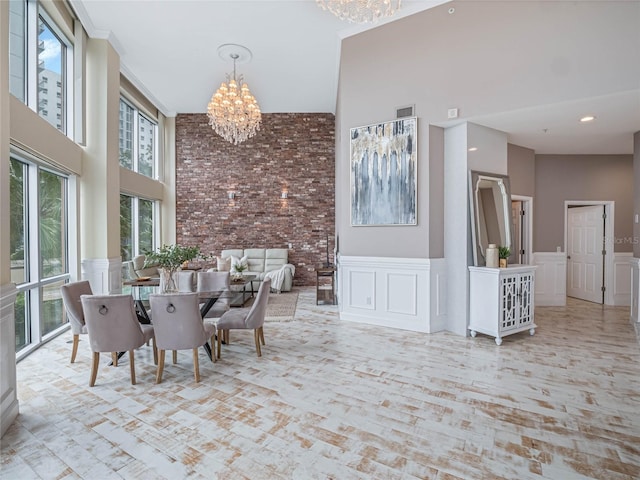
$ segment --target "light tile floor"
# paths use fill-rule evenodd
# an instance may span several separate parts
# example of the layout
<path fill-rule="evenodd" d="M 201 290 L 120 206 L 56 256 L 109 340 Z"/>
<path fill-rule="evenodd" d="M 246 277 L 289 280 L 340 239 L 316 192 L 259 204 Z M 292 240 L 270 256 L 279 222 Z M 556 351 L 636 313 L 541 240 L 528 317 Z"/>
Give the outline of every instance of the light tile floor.
<path fill-rule="evenodd" d="M 640 346 L 627 308 L 605 307 L 569 299 L 569 307 L 536 309 L 537 334 L 531 338 L 527 332 L 506 337 L 499 348 L 490 337 L 465 338 L 444 332 L 430 335 L 339 321 L 336 306 L 316 306 L 314 289 L 302 289 L 294 322 L 266 324 L 262 359 L 255 356 L 251 332 L 232 332 L 232 344 L 223 348 L 222 359 L 214 365 L 200 353 L 202 383 L 193 382 L 191 352 L 180 352 L 178 365 L 167 364 L 162 385 L 155 385 L 151 349 L 143 346 L 136 355 L 138 385 L 131 386 L 126 355 L 117 368 L 101 366 L 95 388 L 89 388 L 90 355 L 86 338 L 81 342 L 76 364 L 69 364 L 70 334 L 63 334 L 18 364 L 20 415 L 2 439 L 1 479 L 198 479 L 474 479 L 640 479 Z"/>

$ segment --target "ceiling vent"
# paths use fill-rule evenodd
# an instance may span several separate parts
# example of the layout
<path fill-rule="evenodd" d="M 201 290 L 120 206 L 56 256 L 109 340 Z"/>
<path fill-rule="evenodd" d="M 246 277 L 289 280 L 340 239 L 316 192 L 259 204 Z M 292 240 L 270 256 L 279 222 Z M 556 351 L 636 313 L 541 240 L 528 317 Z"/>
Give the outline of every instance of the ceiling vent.
<path fill-rule="evenodd" d="M 414 116 L 414 105 L 410 105 L 408 106 L 398 107 L 396 110 L 396 118 L 398 118 L 409 117 Z"/>

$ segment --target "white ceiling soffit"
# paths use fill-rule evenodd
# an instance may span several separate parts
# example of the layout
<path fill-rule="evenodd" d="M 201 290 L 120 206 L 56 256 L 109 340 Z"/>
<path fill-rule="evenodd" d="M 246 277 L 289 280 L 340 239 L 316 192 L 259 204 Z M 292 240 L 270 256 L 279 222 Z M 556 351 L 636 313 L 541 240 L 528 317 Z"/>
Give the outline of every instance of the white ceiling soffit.
<path fill-rule="evenodd" d="M 238 66 L 238 74 L 243 74 L 264 113 L 291 112 L 296 113 L 335 112 L 340 60 L 340 39 L 446 2 L 442 0 L 403 0 L 401 11 L 389 20 L 373 25 L 354 25 L 340 20 L 319 8 L 314 0 L 69 0 L 91 37 L 108 39 L 119 55 L 123 74 L 168 117 L 179 113 L 204 113 L 212 94 L 233 68 L 232 64 L 221 60 L 217 54 L 217 47 L 228 42 L 243 45 L 252 51 L 253 61 Z M 637 90 L 605 96 L 511 111 L 464 119 L 506 132 L 511 143 L 534 149 L 538 153 L 575 154 L 628 154 L 633 152 L 632 133 L 640 130 L 640 81 Z M 598 118 L 590 124 L 579 124 L 578 119 L 586 113 L 594 113 Z M 453 2 L 450 7 L 462 6 L 465 2 Z M 589 33 L 573 31 L 572 35 L 577 36 Z"/>

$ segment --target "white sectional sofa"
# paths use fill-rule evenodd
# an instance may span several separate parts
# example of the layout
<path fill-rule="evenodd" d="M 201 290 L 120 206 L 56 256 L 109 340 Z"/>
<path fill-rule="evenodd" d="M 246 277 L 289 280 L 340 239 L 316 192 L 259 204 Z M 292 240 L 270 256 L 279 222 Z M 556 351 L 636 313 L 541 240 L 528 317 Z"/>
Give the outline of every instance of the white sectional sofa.
<path fill-rule="evenodd" d="M 269 275 L 282 274 L 282 283 L 279 291 L 290 291 L 293 285 L 293 277 L 296 269 L 288 261 L 288 249 L 282 248 L 249 248 L 247 249 L 230 249 L 222 250 L 221 256 L 224 260 L 232 256 L 238 259 L 246 257 L 248 268 L 243 274 L 253 274 L 257 276 L 257 281 L 262 281 L 269 272 L 274 272 Z M 258 285 L 254 285 L 254 289 L 257 289 Z"/>

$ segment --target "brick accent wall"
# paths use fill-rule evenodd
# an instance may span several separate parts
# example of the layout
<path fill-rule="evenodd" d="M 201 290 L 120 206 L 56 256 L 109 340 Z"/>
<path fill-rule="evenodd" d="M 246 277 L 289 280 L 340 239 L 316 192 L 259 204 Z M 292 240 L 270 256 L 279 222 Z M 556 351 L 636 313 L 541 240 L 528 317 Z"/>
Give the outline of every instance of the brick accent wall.
<path fill-rule="evenodd" d="M 315 267 L 325 262 L 328 233 L 330 261 L 333 261 L 335 217 L 335 119 L 333 114 L 264 113 L 262 127 L 256 136 L 239 145 L 234 145 L 224 140 L 213 131 L 205 114 L 179 114 L 176 119 L 176 197 L 177 242 L 187 245 L 199 245 L 203 252 L 219 255 L 223 248 L 287 248 L 290 243 L 289 260 L 296 268 L 294 285 L 315 285 Z M 237 192 L 234 200 L 227 198 L 230 191 Z M 288 199 L 280 198 L 283 191 L 287 191 Z"/>

